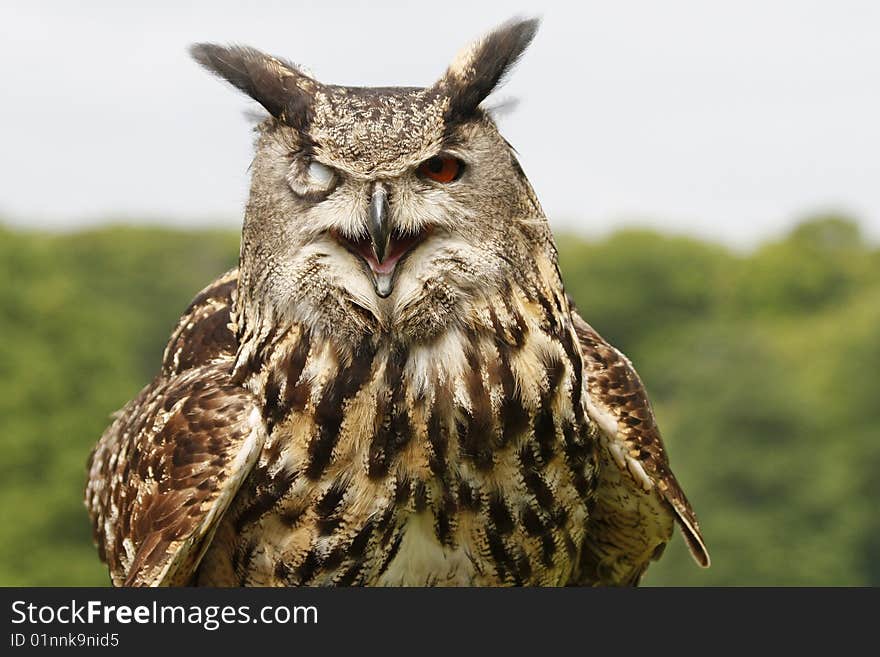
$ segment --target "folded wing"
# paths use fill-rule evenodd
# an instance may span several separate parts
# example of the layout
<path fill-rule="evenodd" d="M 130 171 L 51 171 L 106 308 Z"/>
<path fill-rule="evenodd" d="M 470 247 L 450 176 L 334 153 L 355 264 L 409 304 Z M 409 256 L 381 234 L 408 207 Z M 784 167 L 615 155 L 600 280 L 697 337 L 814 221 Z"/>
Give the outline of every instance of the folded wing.
<path fill-rule="evenodd" d="M 709 567 L 710 559 L 695 513 L 671 470 L 659 430 L 642 382 L 629 360 L 600 336 L 576 311 L 572 311 L 572 318 L 580 344 L 585 367 L 588 392 L 587 406 L 588 414 L 601 430 L 600 473 L 595 505 L 591 517 L 582 571 L 585 583 L 626 585 L 637 584 L 651 560 L 658 558 L 671 536 L 673 524 L 677 521 L 693 557 L 700 566 Z"/>
<path fill-rule="evenodd" d="M 147 586 L 186 585 L 191 579 L 222 516 L 259 455 L 267 433 L 252 393 L 232 382 L 229 375 L 235 353 L 234 337 L 229 328 L 229 297 L 236 280 L 234 271 L 214 283 L 199 295 L 182 318 L 166 352 L 162 373 L 121 411 L 100 440 L 91 457 L 85 497 L 99 551 L 108 564 L 114 585 Z"/>

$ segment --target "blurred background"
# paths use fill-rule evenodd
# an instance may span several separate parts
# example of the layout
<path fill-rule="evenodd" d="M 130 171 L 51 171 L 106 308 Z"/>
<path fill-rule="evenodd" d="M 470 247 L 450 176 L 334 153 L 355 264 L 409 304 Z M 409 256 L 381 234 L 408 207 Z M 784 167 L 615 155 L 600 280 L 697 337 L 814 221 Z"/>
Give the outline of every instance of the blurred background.
<path fill-rule="evenodd" d="M 635 362 L 649 390 L 677 473 L 700 516 L 715 563 L 707 572 L 693 566 L 678 536 L 644 582 L 655 585 L 880 585 L 880 122 L 880 5 L 872 2 L 625 0 L 613 3 L 541 3 L 543 29 L 506 86 L 489 101 L 552 220 L 567 286 L 586 318 Z M 150 2 L 7 2 L 0 5 L 0 144 L 0 450 L 0 585 L 104 585 L 109 580 L 93 546 L 81 498 L 87 455 L 114 412 L 152 378 L 175 320 L 199 288 L 236 263 L 252 136 L 243 112 L 255 105 L 202 72 L 186 55 L 187 43 L 205 40 L 246 43 L 302 63 L 324 81 L 360 85 L 427 85 L 435 80 L 462 45 L 514 14 L 536 14 L 530 4 L 445 2 L 438 7 L 397 2 Z"/>

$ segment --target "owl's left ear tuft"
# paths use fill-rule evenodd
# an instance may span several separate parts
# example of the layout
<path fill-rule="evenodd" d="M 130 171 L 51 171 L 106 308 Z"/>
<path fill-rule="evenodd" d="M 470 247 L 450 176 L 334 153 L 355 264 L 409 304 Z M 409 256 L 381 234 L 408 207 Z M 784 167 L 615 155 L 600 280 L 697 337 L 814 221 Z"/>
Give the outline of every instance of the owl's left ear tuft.
<path fill-rule="evenodd" d="M 514 19 L 504 24 L 475 43 L 462 50 L 435 87 L 450 98 L 446 117 L 447 123 L 464 120 L 473 115 L 479 105 L 501 82 L 506 73 L 510 70 L 534 38 L 540 23 L 539 18 L 527 19 Z"/>

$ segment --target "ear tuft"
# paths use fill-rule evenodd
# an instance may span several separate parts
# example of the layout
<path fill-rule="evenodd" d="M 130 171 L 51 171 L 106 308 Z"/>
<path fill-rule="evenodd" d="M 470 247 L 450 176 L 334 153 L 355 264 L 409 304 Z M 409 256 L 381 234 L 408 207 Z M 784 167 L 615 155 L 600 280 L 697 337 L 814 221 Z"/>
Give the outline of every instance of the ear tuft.
<path fill-rule="evenodd" d="M 534 38 L 540 23 L 540 19 L 514 19 L 504 24 L 461 52 L 438 83 L 451 101 L 447 113 L 447 121 L 462 120 L 473 114 L 479 105 L 501 82 Z"/>
<path fill-rule="evenodd" d="M 311 105 L 311 98 L 317 86 L 317 82 L 299 71 L 294 65 L 251 48 L 242 46 L 223 46 L 206 42 L 190 46 L 190 53 L 194 60 L 211 72 L 222 78 L 257 101 L 273 116 L 296 127 L 302 127 L 306 121 Z"/>

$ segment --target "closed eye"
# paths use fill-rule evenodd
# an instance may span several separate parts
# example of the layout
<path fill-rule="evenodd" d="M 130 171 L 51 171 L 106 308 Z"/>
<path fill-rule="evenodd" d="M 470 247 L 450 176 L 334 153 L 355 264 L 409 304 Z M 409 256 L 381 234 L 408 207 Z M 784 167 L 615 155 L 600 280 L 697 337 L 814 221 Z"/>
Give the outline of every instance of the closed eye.
<path fill-rule="evenodd" d="M 290 169 L 287 176 L 287 180 L 291 188 L 297 195 L 314 200 L 320 199 L 330 193 L 338 184 L 340 180 L 340 174 L 332 168 L 314 159 L 310 159 L 295 154 L 293 158 Z"/>
<path fill-rule="evenodd" d="M 328 167 L 315 160 L 312 160 L 309 165 L 307 171 L 309 177 L 316 187 L 326 189 L 333 182 L 335 175 L 333 171 Z"/>

